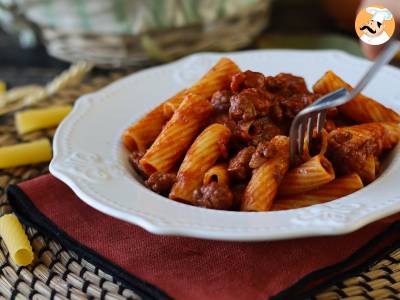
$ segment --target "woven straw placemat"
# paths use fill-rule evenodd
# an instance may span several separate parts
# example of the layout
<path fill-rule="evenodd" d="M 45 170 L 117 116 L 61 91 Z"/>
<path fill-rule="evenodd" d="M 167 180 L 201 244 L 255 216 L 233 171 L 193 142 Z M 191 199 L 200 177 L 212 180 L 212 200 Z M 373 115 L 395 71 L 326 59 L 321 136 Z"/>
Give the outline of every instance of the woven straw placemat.
<path fill-rule="evenodd" d="M 0 299 L 78 299 L 98 298 L 107 299 L 141 299 L 134 291 L 126 288 L 111 276 L 78 256 L 73 252 L 63 248 L 60 244 L 48 238 L 33 228 L 25 228 L 35 253 L 35 261 L 30 267 L 17 267 L 10 258 L 2 240 L 0 244 Z M 313 297 L 319 300 L 348 299 L 354 300 L 375 299 L 400 299 L 400 248 L 379 261 L 366 268 L 362 273 L 342 281 Z M 49 99 L 36 105 L 38 108 L 57 104 L 69 104 L 74 102 L 80 95 L 94 91 L 121 77 L 125 74 L 121 72 L 103 76 L 94 77 L 77 87 L 72 87 L 57 93 Z M 5 196 L 6 185 L 17 183 L 44 174 L 48 172 L 48 163 L 31 166 L 0 170 L 0 213 L 3 214 L 12 211 Z M 0 146 L 10 145 L 25 141 L 29 141 L 44 137 L 53 138 L 54 129 L 40 131 L 22 136 L 17 135 L 14 125 L 13 115 L 7 115 L 0 118 Z"/>

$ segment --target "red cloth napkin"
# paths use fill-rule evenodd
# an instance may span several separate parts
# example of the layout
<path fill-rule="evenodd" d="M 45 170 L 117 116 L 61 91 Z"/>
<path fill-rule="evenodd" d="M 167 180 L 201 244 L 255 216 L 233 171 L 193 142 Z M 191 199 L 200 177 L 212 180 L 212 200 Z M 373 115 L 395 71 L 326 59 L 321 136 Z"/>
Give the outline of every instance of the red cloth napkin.
<path fill-rule="evenodd" d="M 149 233 L 138 227 L 106 215 L 90 207 L 80 200 L 67 186 L 49 174 L 20 184 L 20 188 L 29 197 L 36 208 L 60 229 L 79 243 L 95 251 L 101 256 L 134 275 L 156 286 L 173 298 L 198 300 L 209 299 L 266 299 L 287 289 L 310 272 L 339 263 L 351 255 L 375 236 L 383 241 L 370 243 L 364 254 L 371 255 L 384 247 L 393 243 L 397 236 L 385 239 L 380 234 L 393 222 L 400 219 L 400 215 L 396 215 L 371 224 L 356 232 L 347 235 L 310 238 L 269 242 L 222 242 L 180 237 L 160 236 Z M 348 260 L 337 266 L 320 271 L 310 276 L 296 287 L 301 290 L 316 283 L 327 275 L 335 274 L 335 268 L 342 272 L 363 260 L 363 251 L 359 251 Z M 16 200 L 10 199 L 19 215 L 29 214 L 32 209 L 24 209 Z M 294 299 L 292 293 L 282 293 L 281 298 Z M 39 226 L 43 220 L 33 218 L 32 222 Z M 12 191 L 9 198 L 18 198 Z M 62 243 L 62 236 L 58 236 Z"/>

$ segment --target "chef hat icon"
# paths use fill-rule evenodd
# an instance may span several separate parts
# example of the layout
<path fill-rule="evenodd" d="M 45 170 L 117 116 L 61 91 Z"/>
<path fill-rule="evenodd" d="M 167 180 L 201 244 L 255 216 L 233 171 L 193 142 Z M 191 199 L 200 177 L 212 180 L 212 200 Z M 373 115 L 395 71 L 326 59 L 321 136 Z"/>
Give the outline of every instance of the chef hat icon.
<path fill-rule="evenodd" d="M 381 23 L 382 23 L 386 20 L 391 20 L 393 17 L 392 13 L 388 10 L 389 9 L 384 8 L 369 7 L 365 9 L 368 13 L 373 15 L 371 19 L 374 21 Z"/>

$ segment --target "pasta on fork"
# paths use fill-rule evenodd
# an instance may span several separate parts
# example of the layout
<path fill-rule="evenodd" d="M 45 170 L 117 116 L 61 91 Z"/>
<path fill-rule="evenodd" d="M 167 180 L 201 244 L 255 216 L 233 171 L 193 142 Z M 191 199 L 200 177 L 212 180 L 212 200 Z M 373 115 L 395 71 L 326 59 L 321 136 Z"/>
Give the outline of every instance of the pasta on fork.
<path fill-rule="evenodd" d="M 328 112 L 323 134 L 305 141 L 305 154 L 290 165 L 288 132 L 292 121 L 300 111 L 315 101 L 322 95 L 343 87 L 351 89 L 350 85 L 330 70 L 315 83 L 311 93 L 302 77 L 286 73 L 269 76 L 249 70 L 243 71 L 229 58 L 222 58 L 201 78 L 192 86 L 179 91 L 128 128 L 123 132 L 122 141 L 129 154 L 130 162 L 148 188 L 175 201 L 204 208 L 253 212 L 293 209 L 328 202 L 350 194 L 369 184 L 379 176 L 381 163 L 386 153 L 395 147 L 400 139 L 400 114 L 369 97 L 360 94 L 349 102 Z"/>

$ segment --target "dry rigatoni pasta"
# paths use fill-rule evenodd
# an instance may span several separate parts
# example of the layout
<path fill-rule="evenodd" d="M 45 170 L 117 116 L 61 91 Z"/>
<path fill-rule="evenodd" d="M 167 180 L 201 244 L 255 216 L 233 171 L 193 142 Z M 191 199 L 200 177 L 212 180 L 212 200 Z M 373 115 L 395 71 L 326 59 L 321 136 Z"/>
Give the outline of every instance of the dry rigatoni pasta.
<path fill-rule="evenodd" d="M 192 93 L 201 95 L 206 98 L 210 98 L 216 91 L 227 88 L 229 87 L 232 76 L 240 71 L 239 67 L 231 60 L 228 58 L 221 58 L 204 76 L 191 87 L 186 90 L 187 91 L 182 91 L 173 97 L 168 101 L 164 105 L 164 111 L 166 116 L 170 116 L 178 107 L 183 100 L 185 93 Z"/>
<path fill-rule="evenodd" d="M 0 235 L 4 242 L 9 252 L 11 257 L 16 264 L 20 266 L 26 266 L 32 263 L 34 257 L 31 245 L 27 236 L 21 224 L 17 218 L 14 214 L 3 215 L 0 219 Z"/>
<path fill-rule="evenodd" d="M 289 167 L 289 139 L 285 136 L 276 136 L 270 142 L 278 149 L 276 154 L 265 162 L 258 168 L 253 171 L 253 174 L 246 188 L 243 198 L 241 209 L 243 211 L 268 211 L 271 207 L 278 190 L 279 185 L 282 179 Z"/>
<path fill-rule="evenodd" d="M 363 183 L 359 175 L 355 173 L 351 174 L 336 178 L 336 179 L 314 190 L 310 191 L 300 194 L 290 196 L 282 197 L 278 197 L 274 202 L 272 206 L 271 210 L 282 210 L 295 208 L 299 208 L 321 203 L 327 202 L 350 194 L 362 188 L 363 187 Z"/>
<path fill-rule="evenodd" d="M 292 169 L 286 173 L 279 187 L 278 194 L 282 196 L 288 195 L 292 195 L 301 193 L 312 190 L 331 181 L 335 179 L 335 175 L 331 162 L 322 155 L 316 155 L 309 160 L 298 166 Z"/>
<path fill-rule="evenodd" d="M 227 165 L 225 164 L 217 164 L 209 169 L 205 174 L 203 180 L 203 185 L 206 185 L 212 182 L 218 182 L 216 183 L 222 184 L 229 185 L 229 175 L 227 169 Z"/>
<path fill-rule="evenodd" d="M 72 106 L 68 105 L 59 106 L 41 109 L 35 109 L 22 111 L 15 114 L 15 122 L 17 130 L 19 134 L 23 134 L 34 131 L 42 129 L 54 127 L 58 125 L 72 110 Z"/>
<path fill-rule="evenodd" d="M 206 121 L 213 111 L 212 104 L 205 98 L 195 94 L 187 94 L 184 100 L 167 123 L 157 138 L 140 161 L 143 170 L 149 175 L 156 171 L 167 172 L 173 168 L 187 150 Z"/>
<path fill-rule="evenodd" d="M 37 163 L 46 162 L 50 161 L 52 157 L 52 150 L 50 142 L 48 139 L 44 138 L 36 141 L 8 146 L 0 147 L 0 168 L 8 168 Z"/>
<path fill-rule="evenodd" d="M 400 122 L 400 115 L 390 109 L 370 98 L 362 94 L 359 94 L 351 101 L 343 105 L 338 107 L 339 111 L 343 113 L 347 117 L 351 119 L 362 123 L 386 121 L 396 122 Z M 327 94 L 341 88 L 346 87 L 351 91 L 352 87 L 333 72 L 328 70 L 321 79 L 314 84 L 313 88 L 314 92 L 322 94 Z"/>
<path fill-rule="evenodd" d="M 186 155 L 179 169 L 177 176 L 177 181 L 174 185 L 170 193 L 169 197 L 174 200 L 191 203 L 193 198 L 193 191 L 202 186 L 204 175 L 210 167 L 212 167 L 220 156 L 226 153 L 226 147 L 232 132 L 225 126 L 221 124 L 212 124 L 203 131 L 197 138 L 191 146 Z"/>

